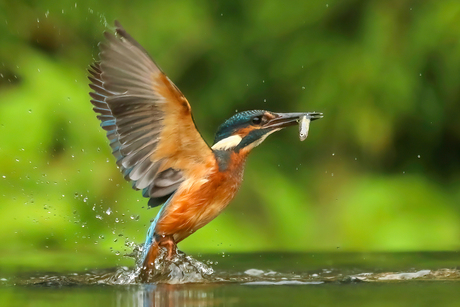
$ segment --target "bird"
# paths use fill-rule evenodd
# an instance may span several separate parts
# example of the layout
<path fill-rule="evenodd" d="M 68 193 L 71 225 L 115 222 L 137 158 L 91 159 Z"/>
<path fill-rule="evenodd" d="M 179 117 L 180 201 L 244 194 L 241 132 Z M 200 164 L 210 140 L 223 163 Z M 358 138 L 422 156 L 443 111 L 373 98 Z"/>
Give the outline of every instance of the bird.
<path fill-rule="evenodd" d="M 179 89 L 163 72 L 146 51 L 116 20 L 115 31 L 104 31 L 105 40 L 99 44 L 99 59 L 88 68 L 89 73 L 91 102 L 102 127 L 105 131 L 117 164 L 125 179 L 132 184 L 133 189 L 142 191 L 143 196 L 149 199 L 148 207 L 162 206 L 149 228 L 138 263 L 145 280 L 155 271 L 154 264 L 161 250 L 166 251 L 167 260 L 177 254 L 177 244 L 218 216 L 236 195 L 242 181 L 245 162 L 248 154 L 271 134 L 290 126 L 298 125 L 299 120 L 305 116 L 312 120 L 323 118 L 322 112 L 280 113 L 263 110 L 249 110 L 234 114 L 219 127 L 212 146 L 208 145 L 197 129 L 192 114 L 191 106 Z"/>

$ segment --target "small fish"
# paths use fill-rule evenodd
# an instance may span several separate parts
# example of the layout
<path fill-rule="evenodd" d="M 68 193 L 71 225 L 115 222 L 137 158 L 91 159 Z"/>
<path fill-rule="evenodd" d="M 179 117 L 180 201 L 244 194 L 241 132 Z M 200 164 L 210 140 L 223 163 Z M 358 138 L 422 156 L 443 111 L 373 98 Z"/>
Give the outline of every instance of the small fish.
<path fill-rule="evenodd" d="M 305 115 L 306 116 L 302 116 L 299 121 L 299 135 L 300 141 L 304 141 L 308 136 L 309 129 L 310 123 L 311 121 L 309 117 Z"/>

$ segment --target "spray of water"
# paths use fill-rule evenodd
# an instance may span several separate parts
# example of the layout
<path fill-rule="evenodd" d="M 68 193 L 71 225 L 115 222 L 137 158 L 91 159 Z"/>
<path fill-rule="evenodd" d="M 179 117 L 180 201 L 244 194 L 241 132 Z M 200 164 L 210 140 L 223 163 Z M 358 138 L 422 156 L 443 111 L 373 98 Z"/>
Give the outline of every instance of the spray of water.
<path fill-rule="evenodd" d="M 134 258 L 137 264 L 132 270 L 125 267 L 118 268 L 115 273 L 100 281 L 107 284 L 134 284 L 143 282 L 154 283 L 180 284 L 187 283 L 206 282 L 215 271 L 211 267 L 193 258 L 178 250 L 176 251 L 176 255 L 170 260 L 166 258 L 167 253 L 166 249 L 161 248 L 159 254 L 154 264 L 155 270 L 148 276 L 147 280 L 141 280 L 140 276 L 142 268 L 142 262 L 138 260 L 142 253 L 142 245 L 138 245 L 133 247 L 133 252 L 125 256 Z"/>

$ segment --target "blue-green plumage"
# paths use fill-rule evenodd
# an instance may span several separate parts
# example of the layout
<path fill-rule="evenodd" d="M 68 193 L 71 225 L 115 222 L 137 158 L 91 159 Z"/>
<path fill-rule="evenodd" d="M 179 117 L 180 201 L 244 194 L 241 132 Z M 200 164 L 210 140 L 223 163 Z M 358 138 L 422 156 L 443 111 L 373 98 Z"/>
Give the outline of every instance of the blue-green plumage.
<path fill-rule="evenodd" d="M 245 111 L 238 113 L 234 115 L 223 123 L 218 129 L 214 140 L 214 144 L 234 134 L 234 132 L 251 124 L 252 120 L 256 117 L 261 117 L 268 111 L 260 110 L 248 110 L 250 111 Z"/>

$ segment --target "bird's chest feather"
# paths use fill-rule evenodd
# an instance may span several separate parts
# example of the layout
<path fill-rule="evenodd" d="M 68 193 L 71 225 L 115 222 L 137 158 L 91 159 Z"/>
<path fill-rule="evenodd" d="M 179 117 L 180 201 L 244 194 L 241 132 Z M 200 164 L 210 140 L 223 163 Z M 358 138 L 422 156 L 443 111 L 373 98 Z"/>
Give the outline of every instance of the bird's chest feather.
<path fill-rule="evenodd" d="M 192 178 L 184 182 L 171 200 L 163 215 L 159 220 L 155 231 L 159 234 L 175 234 L 176 242 L 180 241 L 187 236 L 208 223 L 218 215 L 228 204 L 235 196 L 240 186 L 243 175 L 245 159 L 247 157 L 232 153 L 229 157 L 226 169 L 222 172 L 217 164 L 204 176 L 200 178 Z"/>

